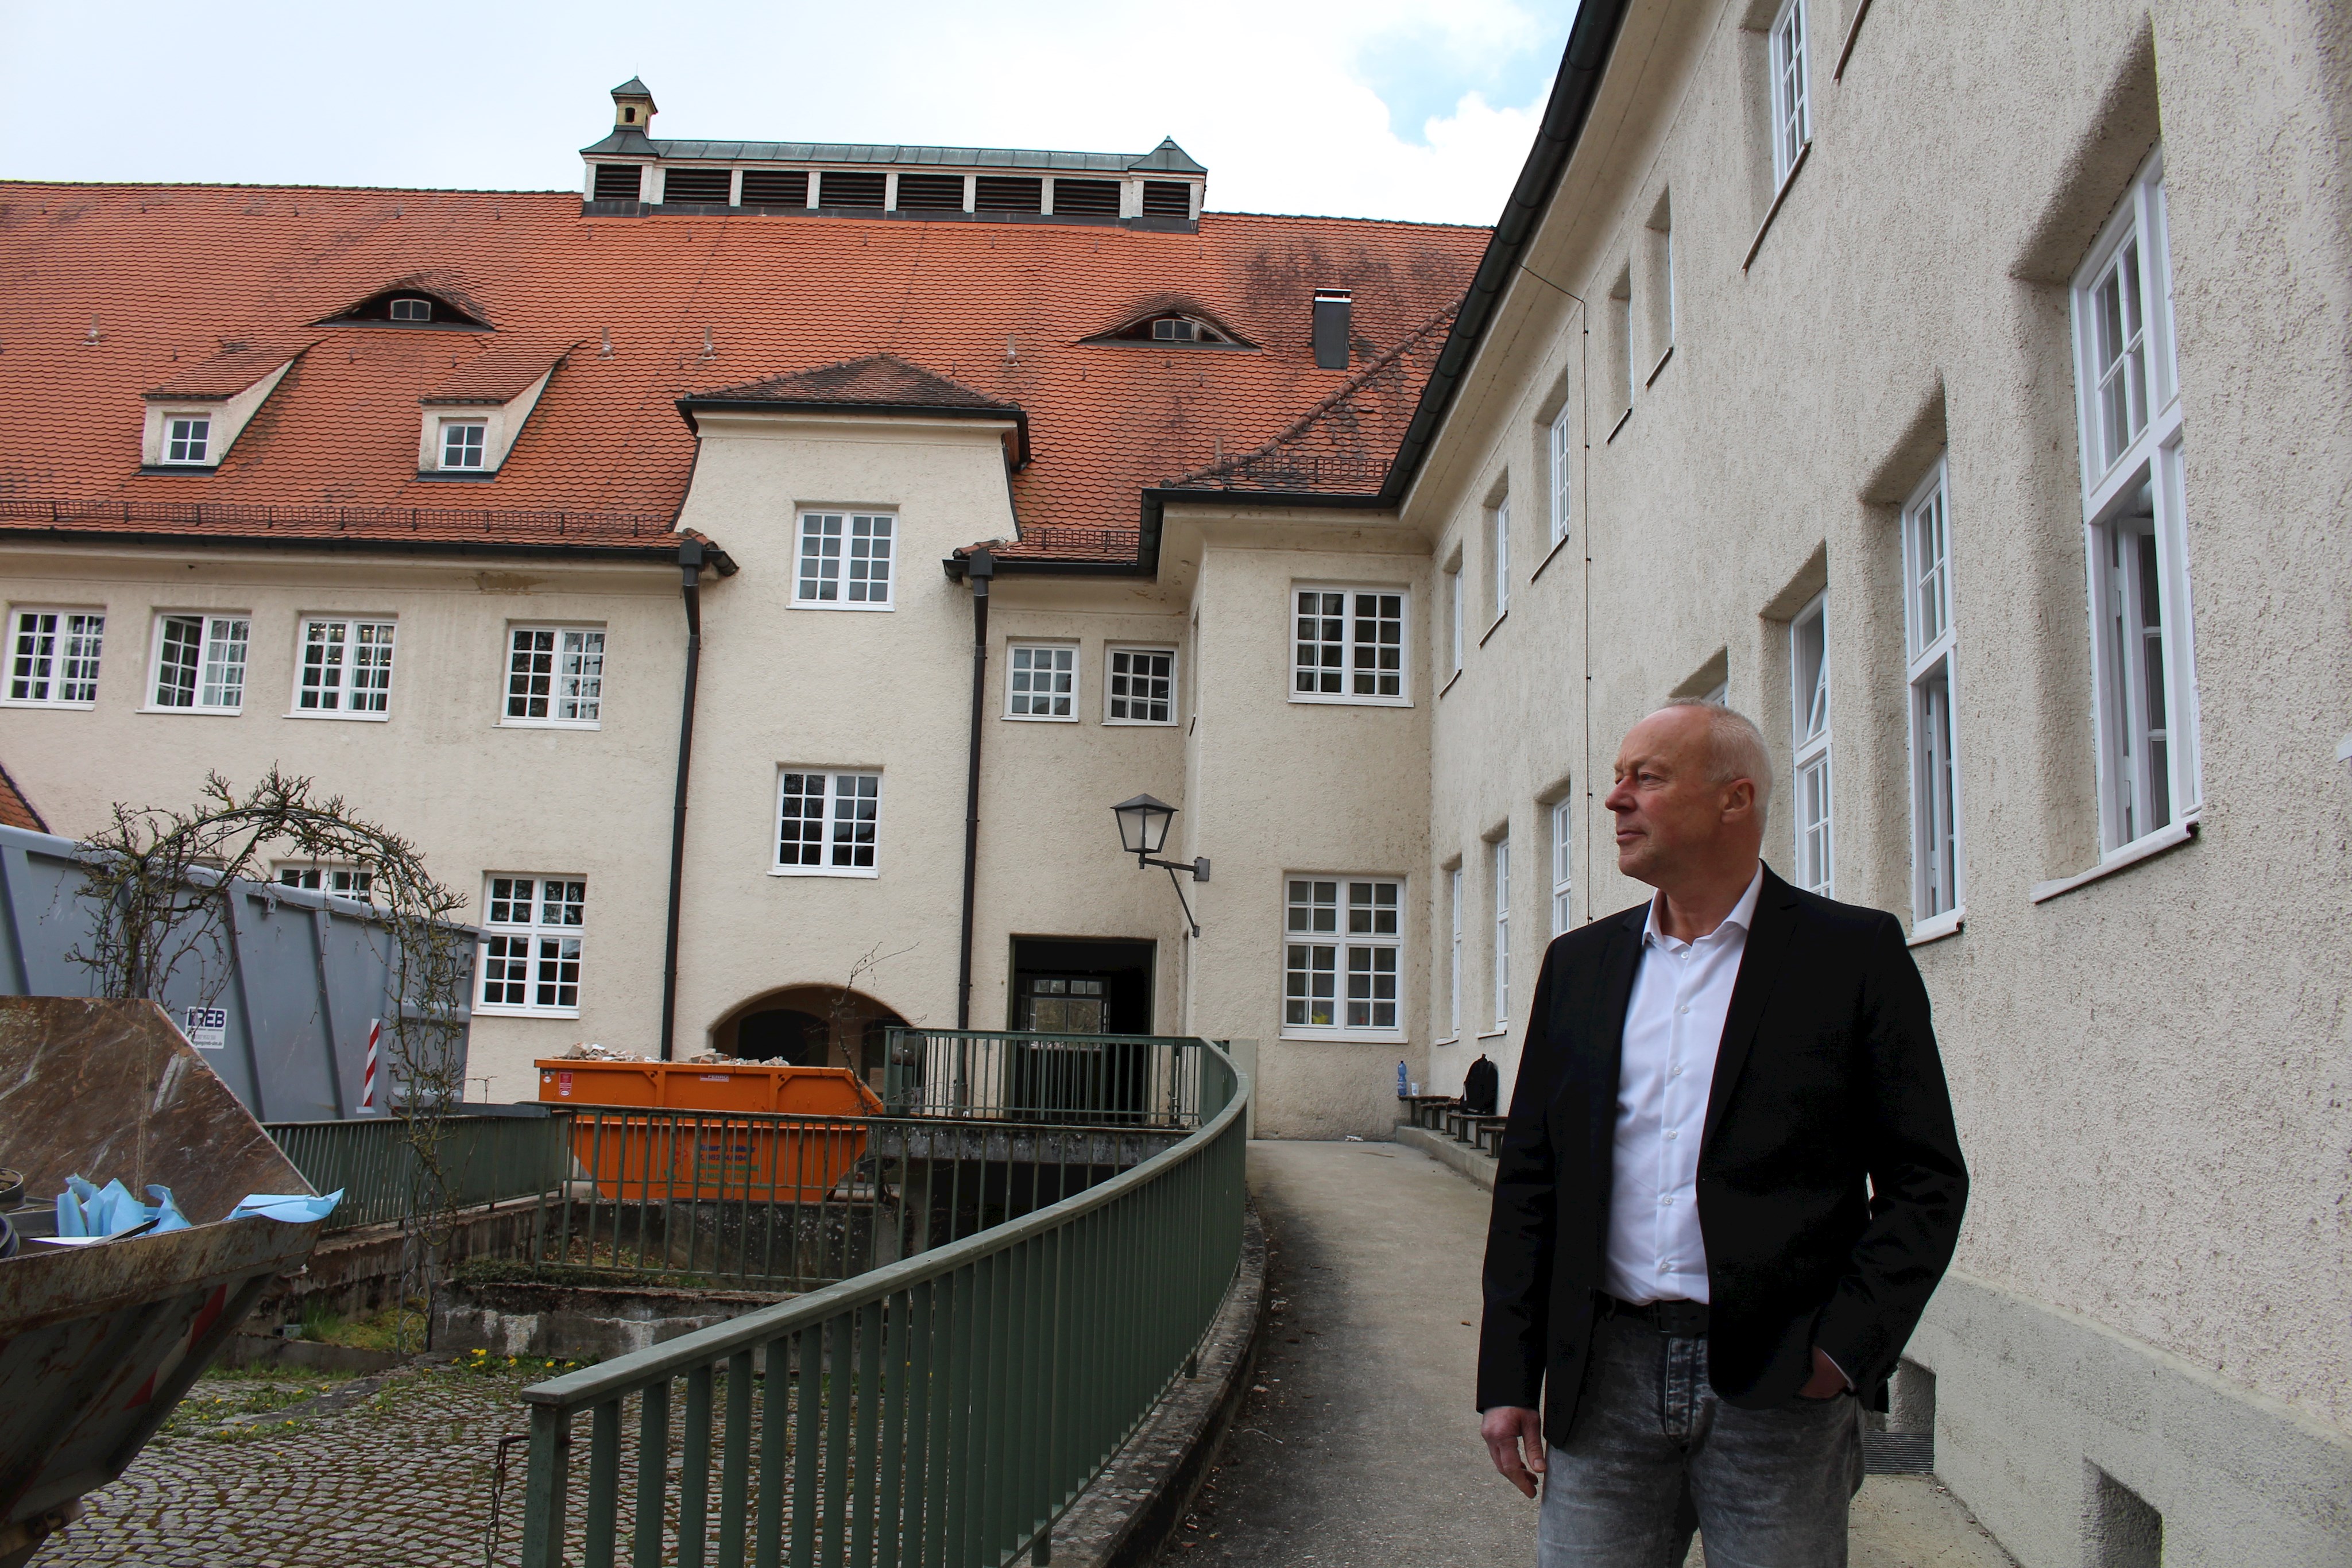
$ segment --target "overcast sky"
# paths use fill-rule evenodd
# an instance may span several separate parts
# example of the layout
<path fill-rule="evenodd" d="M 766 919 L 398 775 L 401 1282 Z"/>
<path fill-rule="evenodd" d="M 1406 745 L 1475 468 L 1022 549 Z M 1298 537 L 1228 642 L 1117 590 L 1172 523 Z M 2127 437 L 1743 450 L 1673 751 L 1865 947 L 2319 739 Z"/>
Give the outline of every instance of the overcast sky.
<path fill-rule="evenodd" d="M 1491 224 L 1526 154 L 1574 14 L 1575 0 L 1210 0 L 1146 6 L 1034 0 L 758 4 L 717 0 L 698 6 L 538 3 L 393 7 L 219 0 L 209 5 L 0 0 L 0 48 L 10 87 L 0 105 L 0 176 L 52 180 L 184 181 L 519 189 L 578 188 L 578 150 L 606 131 L 612 86 L 641 74 L 658 100 L 657 136 L 904 142 L 1141 152 L 1169 134 L 1209 168 L 1212 208 Z"/>

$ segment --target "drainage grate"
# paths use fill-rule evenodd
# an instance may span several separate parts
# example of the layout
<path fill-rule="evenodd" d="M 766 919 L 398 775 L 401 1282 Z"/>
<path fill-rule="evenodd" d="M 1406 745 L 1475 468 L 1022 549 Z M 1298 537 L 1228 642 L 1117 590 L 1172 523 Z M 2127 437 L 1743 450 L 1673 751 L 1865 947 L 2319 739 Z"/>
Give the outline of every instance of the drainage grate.
<path fill-rule="evenodd" d="M 1863 1435 L 1865 1474 L 1872 1475 L 1921 1475 L 1932 1473 L 1934 1461 L 1934 1440 L 1933 1432 L 1868 1432 Z"/>

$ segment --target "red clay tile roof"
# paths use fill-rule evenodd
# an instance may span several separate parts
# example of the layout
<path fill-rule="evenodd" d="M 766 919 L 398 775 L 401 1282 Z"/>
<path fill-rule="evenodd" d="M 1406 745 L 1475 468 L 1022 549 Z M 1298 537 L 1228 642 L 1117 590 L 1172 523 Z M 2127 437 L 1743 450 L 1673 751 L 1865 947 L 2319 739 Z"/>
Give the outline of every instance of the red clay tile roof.
<path fill-rule="evenodd" d="M 233 340 L 224 343 L 220 352 L 181 371 L 144 393 L 149 401 L 194 400 L 225 400 L 233 398 L 295 358 L 320 339 L 317 332 L 296 335 L 278 333 L 257 340 Z"/>
<path fill-rule="evenodd" d="M 1169 488 L 1223 491 L 1298 492 L 1372 497 L 1380 492 L 1391 458 L 1415 410 L 1421 390 L 1457 313 L 1458 300 L 1434 314 L 1396 347 L 1376 360 L 1292 425 L 1255 449 L 1174 480 Z"/>
<path fill-rule="evenodd" d="M 773 402 L 781 404 L 829 403 L 857 405 L 898 405 L 912 408 L 976 408 L 1013 410 L 1015 406 L 931 372 L 893 354 L 876 354 L 785 376 L 691 394 L 690 402 Z"/>
<path fill-rule="evenodd" d="M 47 825 L 23 794 L 4 767 L 0 765 L 0 824 L 45 833 L 49 831 Z"/>
<path fill-rule="evenodd" d="M 578 194 L 0 183 L 0 353 L 31 405 L 0 429 L 0 531 L 155 532 L 185 515 L 187 534 L 496 542 L 633 538 L 645 518 L 674 518 L 690 476 L 696 443 L 672 405 L 695 390 L 762 382 L 886 352 L 1028 413 L 1034 461 L 1013 480 L 1023 548 L 1132 559 L 1140 491 L 1273 439 L 1352 380 L 1312 363 L 1309 302 L 1317 287 L 1351 288 L 1359 355 L 1389 355 L 1464 290 L 1486 242 L 1486 229 L 1370 221 L 1205 214 L 1197 235 L 1094 225 L 943 224 L 781 215 L 583 217 Z M 514 340 L 576 342 L 499 474 L 451 509 L 449 487 L 416 477 L 417 402 Z M 318 334 L 214 474 L 140 475 L 140 394 L 268 331 Z M 1196 300 L 1263 351 L 1079 341 L 1172 294 Z M 496 333 L 331 322 L 336 314 L 397 284 L 465 301 Z M 1415 390 L 1426 368 L 1410 355 L 1393 362 L 1401 393 Z M 228 529 L 223 507 L 258 509 Z"/>
<path fill-rule="evenodd" d="M 421 401 L 427 403 L 503 403 L 523 393 L 577 346 L 579 340 L 507 341 L 495 339 L 488 349 L 467 360 L 424 395 Z"/>

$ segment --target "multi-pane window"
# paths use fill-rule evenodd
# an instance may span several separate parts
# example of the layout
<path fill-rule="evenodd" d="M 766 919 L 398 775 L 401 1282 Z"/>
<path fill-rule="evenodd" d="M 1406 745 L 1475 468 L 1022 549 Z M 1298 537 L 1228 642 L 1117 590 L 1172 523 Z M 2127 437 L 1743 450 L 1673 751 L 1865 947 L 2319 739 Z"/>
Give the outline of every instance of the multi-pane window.
<path fill-rule="evenodd" d="M 284 864 L 278 868 L 277 881 L 281 885 L 327 893 L 363 902 L 372 900 L 373 872 L 354 867 L 309 863 L 300 865 Z"/>
<path fill-rule="evenodd" d="M 1556 936 L 1566 934 L 1571 927 L 1572 862 L 1573 845 L 1570 799 L 1563 798 L 1549 808 L 1551 873 L 1551 936 Z"/>
<path fill-rule="evenodd" d="M 1826 594 L 1817 597 L 1791 622 L 1790 633 L 1795 788 L 1796 881 L 1803 889 L 1833 897 L 1832 796 L 1828 662 L 1826 642 Z"/>
<path fill-rule="evenodd" d="M 156 707 L 233 712 L 241 708 L 250 632 L 250 621 L 243 616 L 182 614 L 159 617 L 153 703 Z"/>
<path fill-rule="evenodd" d="M 1447 578 L 1451 668 L 1457 672 L 1464 666 L 1466 643 L 1465 616 L 1465 591 L 1461 564 L 1457 561 L 1446 573 Z"/>
<path fill-rule="evenodd" d="M 1510 907 L 1509 842 L 1507 837 L 1490 845 L 1491 879 L 1494 895 L 1493 966 L 1493 992 L 1495 1028 L 1498 1032 L 1507 1027 L 1509 1015 L 1509 915 Z"/>
<path fill-rule="evenodd" d="M 2183 433 L 2172 319 L 2161 150 L 2147 162 L 2074 283 L 2074 313 L 2093 621 L 2103 850 L 2117 849 L 2178 821 L 2202 800 L 2182 483 Z"/>
<path fill-rule="evenodd" d="M 1014 645 L 1011 646 L 1008 679 L 1008 717 L 1073 720 L 1076 718 L 1077 649 L 1067 645 Z"/>
<path fill-rule="evenodd" d="M 1451 928 L 1450 969 L 1448 988 L 1449 1009 L 1448 1037 L 1459 1040 L 1462 1028 L 1462 994 L 1464 938 L 1464 873 L 1458 866 L 1448 873 Z"/>
<path fill-rule="evenodd" d="M 479 1007 L 564 1015 L 577 1013 L 584 919 L 584 880 L 554 877 L 495 875 L 490 878 L 483 935 Z"/>
<path fill-rule="evenodd" d="M 1904 509 L 1902 531 L 1908 685 L 1915 918 L 1925 921 L 1959 907 L 1960 856 L 1954 717 L 1954 646 L 1947 470 L 1942 460 Z"/>
<path fill-rule="evenodd" d="M 386 713 L 393 665 L 394 623 L 387 621 L 311 619 L 303 623 L 296 703 L 297 712 L 373 715 Z"/>
<path fill-rule="evenodd" d="M 1408 595 L 1391 590 L 1298 589 L 1295 593 L 1293 699 L 1349 702 L 1402 702 L 1405 698 L 1405 623 Z"/>
<path fill-rule="evenodd" d="M 208 416 L 198 414 L 173 414 L 164 416 L 164 435 L 163 459 L 166 464 L 205 465 L 209 461 L 210 421 Z"/>
<path fill-rule="evenodd" d="M 1490 556 L 1493 574 L 1492 588 L 1492 608 L 1494 616 L 1498 619 L 1507 612 L 1509 597 L 1509 561 L 1510 512 L 1508 497 L 1505 497 L 1489 509 Z"/>
<path fill-rule="evenodd" d="M 1287 879 L 1285 953 L 1285 1027 L 1393 1033 L 1399 1029 L 1400 915 L 1402 883 L 1390 880 L 1297 877 Z"/>
<path fill-rule="evenodd" d="M 1771 27 L 1769 41 L 1769 68 L 1771 75 L 1772 145 L 1776 187 L 1789 177 L 1801 152 L 1811 139 L 1805 0 L 1784 0 Z"/>
<path fill-rule="evenodd" d="M 441 423 L 441 452 L 439 466 L 445 470 L 478 470 L 485 465 L 487 423 L 479 420 L 447 420 Z"/>
<path fill-rule="evenodd" d="M 105 616 L 98 612 L 17 610 L 12 617 L 8 648 L 7 698 L 10 702 L 55 706 L 88 706 L 95 703 Z"/>
<path fill-rule="evenodd" d="M 800 547 L 794 599 L 797 604 L 860 609 L 889 609 L 896 518 L 892 515 L 806 512 L 800 517 Z"/>
<path fill-rule="evenodd" d="M 1173 649 L 1113 648 L 1107 653 L 1107 724 L 1174 724 L 1175 654 Z"/>
<path fill-rule="evenodd" d="M 1570 407 L 1564 402 L 1549 427 L 1547 443 L 1550 514 L 1549 536 L 1554 545 L 1565 540 L 1570 535 L 1572 515 L 1573 480 L 1572 432 L 1570 420 Z"/>
<path fill-rule="evenodd" d="M 876 876 L 880 774 L 874 772 L 786 769 L 780 774 L 778 847 L 774 870 L 781 873 Z"/>
<path fill-rule="evenodd" d="M 599 724 L 605 632 L 596 628 L 516 627 L 510 630 L 505 723 L 593 727 Z"/>

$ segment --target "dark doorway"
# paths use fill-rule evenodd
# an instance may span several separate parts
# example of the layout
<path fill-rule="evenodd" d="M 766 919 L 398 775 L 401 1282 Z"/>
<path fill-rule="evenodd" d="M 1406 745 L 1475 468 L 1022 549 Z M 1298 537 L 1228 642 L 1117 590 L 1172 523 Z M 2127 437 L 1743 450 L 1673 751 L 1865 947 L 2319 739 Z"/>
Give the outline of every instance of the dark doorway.
<path fill-rule="evenodd" d="M 1022 1031 L 1118 1034 L 1151 1034 L 1156 944 L 1148 941 L 1038 937 L 1013 938 L 1013 980 L 1007 1028 Z"/>
<path fill-rule="evenodd" d="M 737 1024 L 736 1056 L 753 1061 L 782 1061 L 796 1066 L 825 1065 L 829 1030 L 824 1019 L 798 1009 L 779 1008 L 761 1010 L 743 1016 Z"/>

